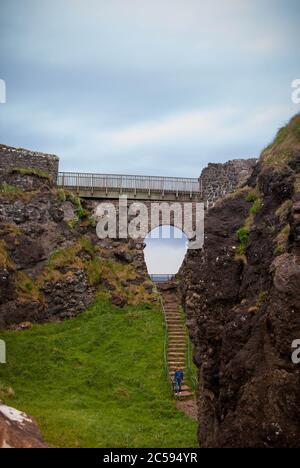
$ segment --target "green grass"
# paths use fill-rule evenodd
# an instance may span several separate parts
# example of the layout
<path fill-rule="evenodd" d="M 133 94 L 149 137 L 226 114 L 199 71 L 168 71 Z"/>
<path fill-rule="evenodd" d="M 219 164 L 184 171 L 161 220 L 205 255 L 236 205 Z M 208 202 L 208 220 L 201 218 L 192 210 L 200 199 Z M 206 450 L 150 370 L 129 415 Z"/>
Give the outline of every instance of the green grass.
<path fill-rule="evenodd" d="M 237 251 L 238 255 L 245 255 L 248 243 L 249 237 L 249 232 L 245 227 L 241 227 L 236 233 L 239 241 L 239 245 Z"/>
<path fill-rule="evenodd" d="M 24 167 L 16 167 L 11 170 L 12 173 L 17 173 L 25 176 L 26 175 L 33 176 L 33 175 L 46 179 L 51 180 L 52 178 L 49 174 L 41 170 L 36 168 Z"/>
<path fill-rule="evenodd" d="M 170 387 L 165 376 L 163 351 L 164 335 L 163 316 L 158 306 L 148 305 L 132 306 L 122 310 L 112 307 L 109 302 L 98 300 L 89 310 L 74 319 L 58 323 L 35 325 L 29 330 L 0 332 L 0 338 L 6 340 L 8 364 L 0 366 L 0 383 L 2 397 L 6 403 L 28 413 L 36 418 L 46 442 L 52 446 L 65 447 L 196 447 L 196 422 L 176 410 Z"/>
<path fill-rule="evenodd" d="M 263 205 L 262 200 L 260 199 L 256 199 L 253 204 L 251 208 L 250 209 L 249 213 L 252 215 L 256 215 L 261 209 Z"/>
<path fill-rule="evenodd" d="M 6 193 L 9 193 L 17 194 L 21 191 L 16 186 L 8 184 L 5 182 L 2 184 L 0 184 L 0 192 L 8 194 Z"/>

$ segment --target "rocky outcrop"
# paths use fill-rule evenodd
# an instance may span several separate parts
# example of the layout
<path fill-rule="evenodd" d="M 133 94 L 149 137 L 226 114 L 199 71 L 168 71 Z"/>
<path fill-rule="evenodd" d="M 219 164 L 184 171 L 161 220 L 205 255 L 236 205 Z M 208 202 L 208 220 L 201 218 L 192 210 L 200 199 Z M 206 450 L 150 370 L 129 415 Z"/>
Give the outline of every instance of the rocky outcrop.
<path fill-rule="evenodd" d="M 47 446 L 43 441 L 39 430 L 34 420 L 24 413 L 0 403 L 0 448 L 46 448 Z"/>
<path fill-rule="evenodd" d="M 203 197 L 207 205 L 211 206 L 219 199 L 223 197 L 228 193 L 233 192 L 250 177 L 257 162 L 257 159 L 251 158 L 253 159 L 238 159 L 229 161 L 223 164 L 221 163 L 211 163 L 205 168 L 203 170 L 200 177 L 203 193 Z"/>
<path fill-rule="evenodd" d="M 202 251 L 189 251 L 180 274 L 185 307 L 191 336 L 195 345 L 194 360 L 199 369 L 198 415 L 199 423 L 199 442 L 201 447 L 300 447 L 300 366 L 293 363 L 291 359 L 293 341 L 300 338 L 300 168 L 300 116 L 296 116 L 285 128 L 280 130 L 273 144 L 264 151 L 247 185 L 222 200 L 209 210 L 206 217 L 204 247 Z"/>
<path fill-rule="evenodd" d="M 93 217 L 93 207 L 83 202 L 73 194 L 54 187 L 51 178 L 39 172 L 24 167 L 22 170 L 12 170 L 7 174 L 4 184 L 0 186 L 0 328 L 8 327 L 25 322 L 43 322 L 73 317 L 87 308 L 99 293 L 111 298 L 116 306 L 122 307 L 127 304 L 154 300 L 143 255 L 143 242 L 113 239 L 99 240 L 96 234 L 95 221 Z"/>
<path fill-rule="evenodd" d="M 55 182 L 56 182 L 58 175 L 59 158 L 55 155 L 36 152 L 21 148 L 16 148 L 0 144 L 0 182 L 6 181 L 8 174 L 10 174 L 13 169 L 22 169 L 26 168 L 35 171 L 35 173 L 46 174 Z"/>

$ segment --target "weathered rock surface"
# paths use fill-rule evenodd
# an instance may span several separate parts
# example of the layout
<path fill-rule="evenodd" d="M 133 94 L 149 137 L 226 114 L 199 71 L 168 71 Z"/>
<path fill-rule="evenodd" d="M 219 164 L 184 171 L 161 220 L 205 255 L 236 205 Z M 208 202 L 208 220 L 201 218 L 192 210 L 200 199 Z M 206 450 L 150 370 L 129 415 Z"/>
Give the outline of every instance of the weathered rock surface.
<path fill-rule="evenodd" d="M 237 187 L 245 182 L 251 175 L 254 167 L 257 162 L 257 160 L 253 158 L 249 159 L 242 159 L 232 160 L 225 163 L 209 163 L 207 167 L 204 168 L 201 174 L 202 186 L 204 199 L 209 206 L 228 193 L 233 192 Z"/>
<path fill-rule="evenodd" d="M 5 176 L 5 185 L 0 185 L 0 328 L 12 327 L 23 322 L 43 322 L 63 319 L 72 317 L 83 311 L 92 303 L 100 289 L 118 307 L 123 307 L 129 303 L 141 302 L 154 299 L 150 286 L 143 254 L 143 242 L 130 243 L 127 239 L 116 240 L 106 239 L 101 241 L 97 238 L 92 205 L 86 204 L 73 194 L 54 188 L 51 180 L 29 169 L 30 175 L 24 170 L 15 172 L 0 172 L 0 180 Z M 5 155 L 6 161 L 10 153 L 5 146 Z"/>
<path fill-rule="evenodd" d="M 205 242 L 203 251 L 189 251 L 180 274 L 186 313 L 191 336 L 195 344 L 194 360 L 199 368 L 198 414 L 199 426 L 199 442 L 201 447 L 300 447 L 300 365 L 293 364 L 291 358 L 293 341 L 300 338 L 300 220 L 298 208 L 300 197 L 299 173 L 300 135 L 300 117 L 296 116 L 287 128 L 278 135 L 273 145 L 265 150 L 258 165 L 245 188 L 219 202 L 207 212 L 205 231 Z M 242 246 L 237 231 L 242 227 L 247 232 L 247 242 Z"/>
<path fill-rule="evenodd" d="M 41 434 L 34 420 L 24 413 L 0 403 L 0 448 L 47 448 L 46 444 L 43 442 Z"/>

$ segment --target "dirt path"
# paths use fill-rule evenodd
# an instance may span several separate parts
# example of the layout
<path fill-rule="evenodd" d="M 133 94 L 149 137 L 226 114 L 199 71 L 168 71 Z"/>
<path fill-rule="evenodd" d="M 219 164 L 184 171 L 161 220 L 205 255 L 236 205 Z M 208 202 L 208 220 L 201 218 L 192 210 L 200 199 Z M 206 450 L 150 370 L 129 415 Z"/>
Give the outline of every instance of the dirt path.
<path fill-rule="evenodd" d="M 184 413 L 189 417 L 195 420 L 197 420 L 197 410 L 198 412 L 196 398 L 192 398 L 194 399 L 183 400 L 179 400 L 176 402 L 176 406 L 178 410 Z"/>

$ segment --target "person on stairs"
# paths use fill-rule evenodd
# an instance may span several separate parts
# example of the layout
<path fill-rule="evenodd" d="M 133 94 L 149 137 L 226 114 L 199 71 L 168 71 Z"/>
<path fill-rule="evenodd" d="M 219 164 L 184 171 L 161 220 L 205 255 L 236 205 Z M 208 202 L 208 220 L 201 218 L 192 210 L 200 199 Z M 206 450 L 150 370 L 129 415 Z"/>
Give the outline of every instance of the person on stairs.
<path fill-rule="evenodd" d="M 175 372 L 174 376 L 175 390 L 176 394 L 181 393 L 181 388 L 182 382 L 184 378 L 184 374 L 182 370 L 181 369 L 177 369 Z"/>

